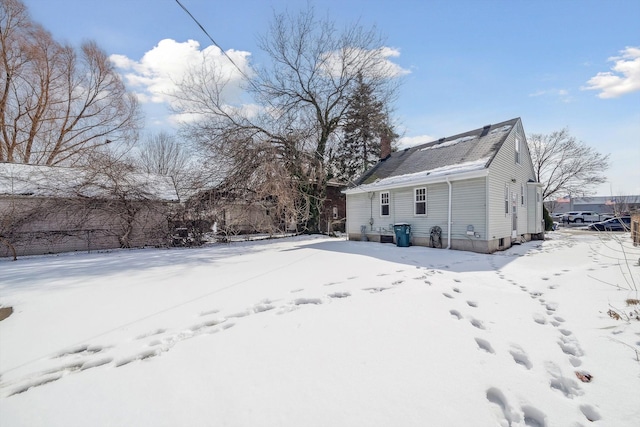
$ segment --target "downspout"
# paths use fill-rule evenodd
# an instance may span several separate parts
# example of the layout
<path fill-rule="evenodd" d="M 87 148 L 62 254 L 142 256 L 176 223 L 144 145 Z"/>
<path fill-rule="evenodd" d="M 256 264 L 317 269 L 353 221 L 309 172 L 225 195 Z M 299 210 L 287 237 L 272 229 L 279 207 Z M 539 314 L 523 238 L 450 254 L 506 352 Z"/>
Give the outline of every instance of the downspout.
<path fill-rule="evenodd" d="M 452 215 L 452 185 L 450 181 L 448 176 L 445 178 L 449 188 L 448 197 L 448 218 L 447 235 L 447 239 L 448 245 L 446 249 L 450 249 L 451 247 L 451 237 Z"/>

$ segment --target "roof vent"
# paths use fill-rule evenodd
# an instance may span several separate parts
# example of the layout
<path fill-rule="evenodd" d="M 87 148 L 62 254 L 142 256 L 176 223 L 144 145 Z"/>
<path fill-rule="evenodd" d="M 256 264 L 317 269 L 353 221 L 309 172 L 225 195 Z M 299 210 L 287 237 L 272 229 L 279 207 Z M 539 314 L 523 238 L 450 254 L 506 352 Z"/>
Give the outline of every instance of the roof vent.
<path fill-rule="evenodd" d="M 487 125 L 483 127 L 483 130 L 480 136 L 480 137 L 484 137 L 485 136 L 489 133 L 489 129 L 491 128 L 491 125 Z"/>

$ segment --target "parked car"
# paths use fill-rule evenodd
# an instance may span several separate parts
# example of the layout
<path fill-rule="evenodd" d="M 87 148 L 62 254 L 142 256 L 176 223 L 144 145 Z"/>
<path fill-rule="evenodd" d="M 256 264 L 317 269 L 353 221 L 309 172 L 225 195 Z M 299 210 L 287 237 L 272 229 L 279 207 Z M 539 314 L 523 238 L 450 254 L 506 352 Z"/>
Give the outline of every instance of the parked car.
<path fill-rule="evenodd" d="M 565 214 L 566 213 L 551 213 L 550 216 L 554 221 L 562 221 L 562 219 Z"/>
<path fill-rule="evenodd" d="M 586 222 L 593 223 L 601 221 L 600 214 L 592 211 L 574 211 L 572 212 L 568 212 L 563 218 L 563 222 L 574 223 L 582 223 Z"/>
<path fill-rule="evenodd" d="M 623 216 L 625 217 L 620 217 L 609 219 L 605 221 L 595 223 L 590 225 L 589 229 L 593 230 L 602 231 L 630 231 L 631 221 L 630 216 Z"/>

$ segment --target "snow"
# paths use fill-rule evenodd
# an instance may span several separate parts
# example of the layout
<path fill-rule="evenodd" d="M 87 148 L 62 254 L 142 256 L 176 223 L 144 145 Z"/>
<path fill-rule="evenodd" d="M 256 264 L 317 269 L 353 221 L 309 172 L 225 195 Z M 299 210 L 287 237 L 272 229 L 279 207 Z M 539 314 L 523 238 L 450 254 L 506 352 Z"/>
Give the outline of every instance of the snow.
<path fill-rule="evenodd" d="M 624 300 L 638 297 L 640 248 L 631 246 L 628 233 L 615 236 L 575 230 L 550 233 L 548 240 L 530 242 L 492 255 L 311 236 L 213 245 L 195 249 L 150 249 L 24 257 L 16 262 L 0 259 L 0 305 L 14 307 L 13 315 L 0 322 L 0 422 L 4 426 L 378 426 L 636 426 L 640 415 L 640 321 L 612 318 L 606 314 L 612 306 L 624 314 L 634 310 Z"/>
<path fill-rule="evenodd" d="M 506 125 L 499 128 L 494 129 L 489 132 L 489 134 L 502 133 L 506 132 L 510 130 L 512 126 L 510 125 Z"/>
<path fill-rule="evenodd" d="M 98 174 L 94 177 L 90 178 L 85 170 L 78 168 L 52 167 L 48 166 L 6 163 L 0 163 L 0 195 L 24 195 L 46 197 L 80 196 L 85 197 L 102 197 L 111 195 L 104 189 L 112 186 L 111 180 L 103 174 Z M 178 197 L 173 183 L 170 177 L 153 174 L 141 173 L 130 173 L 118 183 L 125 190 L 138 189 L 157 199 L 167 201 L 178 201 Z"/>
<path fill-rule="evenodd" d="M 421 182 L 428 180 L 442 181 L 445 177 L 450 176 L 458 175 L 470 172 L 479 171 L 485 169 L 487 163 L 491 157 L 486 157 L 474 161 L 464 162 L 409 174 L 399 175 L 377 180 L 369 184 L 366 184 L 350 189 L 343 191 L 347 193 L 373 191 L 387 188 L 403 186 Z"/>
<path fill-rule="evenodd" d="M 467 136 L 459 138 L 449 141 L 443 142 L 439 144 L 434 145 L 423 148 L 419 151 L 422 151 L 441 148 L 448 147 L 459 144 L 460 143 L 470 141 L 475 139 L 478 138 L 478 135 L 470 135 L 472 136 Z"/>

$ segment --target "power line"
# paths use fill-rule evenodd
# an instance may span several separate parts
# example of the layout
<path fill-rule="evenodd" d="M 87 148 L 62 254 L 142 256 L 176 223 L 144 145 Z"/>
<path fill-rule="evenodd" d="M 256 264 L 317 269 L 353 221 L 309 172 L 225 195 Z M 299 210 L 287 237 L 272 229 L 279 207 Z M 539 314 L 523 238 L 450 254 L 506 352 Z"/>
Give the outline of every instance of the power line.
<path fill-rule="evenodd" d="M 240 73 L 256 90 L 258 89 L 247 75 L 243 71 L 232 59 L 220 45 L 215 41 L 201 24 L 179 0 L 176 0 L 176 2 L 191 18 L 199 27 L 214 45 L 219 48 L 222 53 Z"/>

